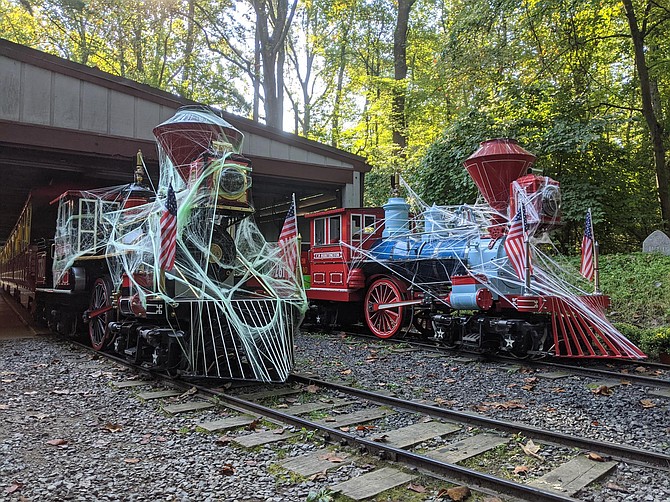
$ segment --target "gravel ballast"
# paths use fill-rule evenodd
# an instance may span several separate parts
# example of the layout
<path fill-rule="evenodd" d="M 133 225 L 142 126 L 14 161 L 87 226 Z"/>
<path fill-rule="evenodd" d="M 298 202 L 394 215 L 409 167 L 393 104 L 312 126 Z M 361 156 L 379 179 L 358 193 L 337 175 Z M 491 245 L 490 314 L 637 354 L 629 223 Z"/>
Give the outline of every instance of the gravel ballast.
<path fill-rule="evenodd" d="M 15 340 L 0 340 L 0 500 L 17 501 L 65 500 L 204 501 L 304 501 L 309 492 L 331 486 L 372 468 L 364 463 L 343 466 L 322 478 L 297 481 L 276 466 L 282 459 L 307 453 L 321 446 L 315 441 L 293 441 L 248 450 L 217 439 L 223 435 L 207 433 L 196 427 L 198 421 L 220 419 L 227 413 L 218 409 L 173 416 L 162 411 L 161 406 L 169 401 L 141 401 L 136 395 L 147 388 L 117 389 L 111 384 L 135 377 L 125 368 L 85 352 L 67 342 L 49 335 Z M 609 395 L 594 394 L 595 379 L 572 376 L 556 380 L 544 379 L 524 368 L 496 363 L 466 362 L 452 355 L 437 355 L 419 350 L 406 350 L 387 343 L 353 340 L 331 335 L 302 333 L 296 337 L 296 371 L 373 390 L 383 390 L 404 398 L 421 398 L 446 407 L 522 422 L 544 428 L 670 453 L 668 400 L 648 395 L 648 387 L 618 384 Z M 670 500 L 670 475 L 633 465 L 620 464 L 612 475 L 577 494 L 578 499 L 609 502 Z M 565 449 L 543 445 L 540 454 L 546 459 L 542 465 L 536 464 L 537 476 L 565 457 Z M 379 424 L 388 427 L 410 424 L 407 415 L 401 414 Z M 503 464 L 505 470 L 512 471 L 520 457 Z M 650 399 L 655 406 L 644 408 L 639 401 Z M 423 446 L 431 447 L 449 442 L 447 438 Z M 466 429 L 454 437 L 468 436 Z M 238 430 L 228 435 L 249 434 Z"/>
<path fill-rule="evenodd" d="M 382 389 L 404 399 L 422 399 L 449 408 L 522 423 L 559 432 L 627 445 L 670 454 L 670 399 L 649 395 L 650 387 L 608 381 L 610 388 L 598 390 L 603 381 L 581 376 L 569 376 L 558 379 L 542 378 L 540 372 L 524 368 L 522 364 L 485 362 L 455 353 L 437 354 L 429 351 L 417 350 L 381 341 L 359 340 L 333 334 L 315 334 L 303 333 L 296 338 L 296 370 L 324 380 L 338 380 L 345 384 L 371 390 Z M 626 501 L 670 501 L 670 477 L 669 473 L 632 465 L 620 464 L 614 474 L 595 487 L 589 486 L 576 496 L 582 500 L 611 502 Z M 551 450 L 545 447 L 543 454 Z"/>

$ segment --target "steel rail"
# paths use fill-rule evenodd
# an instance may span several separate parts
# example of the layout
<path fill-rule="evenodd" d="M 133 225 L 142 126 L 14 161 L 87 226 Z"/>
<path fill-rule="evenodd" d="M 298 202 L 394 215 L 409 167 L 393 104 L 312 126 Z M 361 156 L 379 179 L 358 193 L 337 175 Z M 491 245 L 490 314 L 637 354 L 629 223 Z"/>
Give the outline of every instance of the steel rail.
<path fill-rule="evenodd" d="M 463 422 L 482 427 L 500 430 L 510 433 L 520 432 L 543 441 L 583 449 L 588 449 L 619 460 L 630 461 L 670 471 L 670 455 L 604 441 L 585 438 L 534 427 L 517 422 L 509 422 L 471 413 L 463 412 L 377 394 L 373 392 L 317 379 L 309 376 L 292 374 L 290 379 L 296 382 L 307 384 L 312 384 L 346 393 L 381 404 L 409 411 L 420 412 L 435 417 Z"/>
<path fill-rule="evenodd" d="M 131 368 L 139 373 L 150 376 L 157 382 L 166 382 L 185 391 L 195 387 L 198 392 L 216 399 L 213 403 L 242 413 L 258 415 L 271 421 L 319 431 L 327 441 L 334 438 L 340 442 L 359 448 L 363 447 L 372 455 L 376 454 L 381 457 L 400 462 L 410 467 L 421 468 L 435 475 L 443 476 L 446 481 L 468 485 L 472 488 L 492 494 L 500 494 L 534 502 L 574 502 L 576 499 L 528 485 L 518 483 L 457 465 L 444 462 L 402 449 L 356 436 L 340 430 L 293 415 L 192 382 L 175 378 L 163 373 L 149 370 L 124 359 L 108 353 L 95 351 L 90 346 L 69 340 L 72 343 L 116 363 Z"/>
<path fill-rule="evenodd" d="M 532 501 L 561 502 L 576 501 L 570 497 L 531 486 L 518 483 L 457 465 L 444 462 L 399 448 L 356 436 L 338 429 L 331 428 L 326 425 L 306 419 L 230 395 L 201 386 L 195 385 L 199 392 L 210 395 L 226 405 L 238 409 L 246 410 L 270 419 L 276 421 L 307 429 L 317 430 L 322 433 L 327 440 L 335 438 L 339 441 L 359 448 L 364 447 L 371 454 L 376 454 L 386 458 L 429 471 L 434 474 L 444 476 L 450 482 L 465 484 L 480 490 L 493 492 Z"/>
<path fill-rule="evenodd" d="M 375 340 L 385 343 L 404 343 L 423 350 L 457 356 L 460 354 L 482 358 L 482 360 L 525 365 L 534 368 L 540 368 L 544 367 L 568 370 L 578 375 L 597 377 L 619 378 L 645 385 L 666 388 L 670 388 L 670 379 L 657 378 L 635 373 L 625 373 L 597 368 L 588 368 L 562 362 L 526 359 L 517 359 L 491 354 L 482 354 L 467 352 L 455 352 L 447 348 L 418 341 L 403 339 L 380 339 L 372 335 L 346 331 L 347 335 L 366 340 Z M 670 371 L 670 366 L 646 361 L 614 360 L 607 361 L 617 364 L 635 364 L 639 366 L 662 369 Z M 597 364 L 604 361 L 594 360 Z"/>

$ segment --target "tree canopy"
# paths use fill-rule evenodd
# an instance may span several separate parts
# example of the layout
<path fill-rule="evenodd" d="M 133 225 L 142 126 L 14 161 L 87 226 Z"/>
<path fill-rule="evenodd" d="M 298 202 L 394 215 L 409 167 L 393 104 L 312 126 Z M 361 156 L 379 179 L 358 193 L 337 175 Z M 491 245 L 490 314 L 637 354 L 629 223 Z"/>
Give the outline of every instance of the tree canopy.
<path fill-rule="evenodd" d="M 668 151 L 670 123 L 670 1 L 661 0 L 201 0 L 0 0 L 0 31 L 7 39 L 226 109 L 366 157 L 374 169 L 366 178 L 366 203 L 381 204 L 389 194 L 388 175 L 399 170 L 427 201 L 439 203 L 474 202 L 478 194 L 461 165 L 483 139 L 512 136 L 538 156 L 537 167 L 562 183 L 564 225 L 557 240 L 564 251 L 576 250 L 581 237 L 584 213 L 590 206 L 601 247 L 606 252 L 633 250 L 654 228 L 670 228 L 670 207 Z"/>

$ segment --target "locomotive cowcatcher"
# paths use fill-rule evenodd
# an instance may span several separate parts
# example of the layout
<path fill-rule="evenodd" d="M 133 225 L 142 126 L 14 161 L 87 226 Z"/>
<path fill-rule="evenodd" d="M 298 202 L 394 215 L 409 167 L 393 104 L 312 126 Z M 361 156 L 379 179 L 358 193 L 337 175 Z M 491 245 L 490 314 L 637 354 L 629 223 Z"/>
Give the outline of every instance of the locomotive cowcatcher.
<path fill-rule="evenodd" d="M 478 150 L 465 161 L 465 166 L 486 202 L 480 205 L 443 207 L 423 205 L 413 215 L 405 199 L 394 196 L 381 208 L 335 209 L 305 215 L 310 222 L 310 244 L 302 259 L 304 272 L 309 279 L 307 295 L 311 305 L 307 320 L 320 326 L 351 325 L 361 321 L 378 338 L 389 338 L 407 333 L 411 326 L 422 335 L 449 347 L 482 353 L 497 352 L 521 358 L 546 355 L 577 358 L 642 358 L 646 356 L 607 321 L 603 312 L 609 305 L 609 297 L 600 293 L 588 294 L 573 286 L 551 267 L 535 240 L 560 224 L 560 189 L 558 181 L 530 172 L 535 157 L 511 139 L 497 139 L 483 142 Z"/>

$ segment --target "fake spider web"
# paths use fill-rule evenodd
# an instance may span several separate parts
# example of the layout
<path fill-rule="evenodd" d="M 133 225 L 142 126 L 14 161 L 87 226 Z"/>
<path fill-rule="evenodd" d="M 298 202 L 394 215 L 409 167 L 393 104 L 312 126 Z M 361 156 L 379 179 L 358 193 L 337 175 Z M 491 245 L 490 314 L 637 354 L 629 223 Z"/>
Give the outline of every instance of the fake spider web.
<path fill-rule="evenodd" d="M 114 292 L 124 291 L 130 299 L 130 308 L 138 318 L 158 309 L 163 314 L 147 320 L 173 333 L 184 355 L 176 370 L 189 375 L 222 378 L 239 378 L 263 381 L 284 381 L 293 367 L 293 336 L 302 320 L 307 305 L 298 258 L 290 263 L 278 246 L 264 238 L 252 218 L 253 210 L 249 196 L 251 169 L 239 154 L 244 136 L 223 119 L 204 108 L 190 107 L 154 129 L 158 144 L 160 173 L 158 186 L 154 188 L 141 183 L 80 192 L 69 201 L 61 200 L 56 233 L 56 252 L 52 271 L 57 284 L 70 268 L 86 260 L 104 258 Z M 174 191 L 177 204 L 176 258 L 172 270 L 161 269 L 161 217 L 165 212 L 170 185 Z M 297 236 L 287 244 L 295 247 L 297 258 L 299 245 Z M 149 196 L 149 202 L 140 199 Z"/>
<path fill-rule="evenodd" d="M 407 213 L 391 224 L 393 229 L 387 237 L 390 242 L 385 248 L 363 243 L 354 247 L 342 241 L 341 246 L 352 248 L 351 255 L 355 257 L 350 266 L 350 270 L 361 266 L 363 262 L 374 262 L 394 276 L 401 278 L 412 292 L 431 298 L 446 309 L 459 309 L 448 303 L 448 290 L 444 281 L 428 282 L 422 279 L 419 266 L 411 263 L 430 262 L 438 269 L 433 275 L 450 278 L 453 274 L 474 276 L 497 298 L 513 296 L 543 297 L 551 314 L 548 348 L 550 353 L 575 357 L 617 357 L 638 359 L 646 356 L 608 321 L 604 314 L 605 300 L 602 295 L 586 291 L 587 284 L 560 256 L 544 227 L 553 225 L 539 216 L 543 201 L 556 196 L 554 187 L 544 178 L 544 185 L 529 195 L 514 181 L 513 188 L 518 204 L 525 208 L 525 229 L 529 236 L 530 259 L 532 274 L 529 286 L 519 278 L 511 264 L 504 246 L 504 238 L 490 239 L 490 235 L 502 235 L 506 233 L 510 218 L 486 204 L 443 206 L 429 205 L 401 178 L 401 184 L 408 195 Z M 376 223 L 389 228 L 389 220 L 383 220 Z M 398 261 L 406 265 L 397 267 Z"/>

